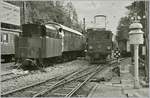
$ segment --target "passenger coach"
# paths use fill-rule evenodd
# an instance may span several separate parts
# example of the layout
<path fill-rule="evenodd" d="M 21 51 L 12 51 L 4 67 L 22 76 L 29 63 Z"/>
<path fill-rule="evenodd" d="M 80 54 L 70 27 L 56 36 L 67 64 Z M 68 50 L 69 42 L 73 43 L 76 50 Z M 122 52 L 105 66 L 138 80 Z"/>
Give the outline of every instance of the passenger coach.
<path fill-rule="evenodd" d="M 4 62 L 9 62 L 13 60 L 15 57 L 15 41 L 16 37 L 18 37 L 21 32 L 20 27 L 20 8 L 11 4 L 7 3 L 3 1 L 1 1 L 1 16 L 3 17 L 0 17 L 1 22 L 0 33 L 1 41 L 0 39 L 1 49 L 1 60 L 2 62 L 6 61 Z"/>

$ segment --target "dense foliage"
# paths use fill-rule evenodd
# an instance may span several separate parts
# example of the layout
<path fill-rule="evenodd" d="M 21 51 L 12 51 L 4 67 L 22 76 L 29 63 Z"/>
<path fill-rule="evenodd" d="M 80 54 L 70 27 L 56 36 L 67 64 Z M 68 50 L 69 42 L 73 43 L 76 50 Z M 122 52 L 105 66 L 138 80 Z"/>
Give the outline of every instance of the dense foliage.
<path fill-rule="evenodd" d="M 131 19 L 132 16 L 133 18 L 134 13 L 138 13 L 136 14 L 141 17 L 140 23 L 141 22 L 143 26 L 143 30 L 145 33 L 145 21 L 146 21 L 145 17 L 146 19 L 145 14 L 145 2 L 143 1 L 137 1 L 135 2 L 134 2 L 130 5 L 125 8 L 127 8 L 129 12 L 127 16 L 121 18 L 117 29 L 118 31 L 118 41 L 124 40 L 128 40 L 129 34 L 128 36 L 129 31 L 129 27 L 132 22 Z"/>
<path fill-rule="evenodd" d="M 71 2 L 67 1 L 66 2 L 58 0 L 59 1 L 55 0 L 50 0 L 52 1 L 8 1 L 9 3 L 16 4 L 14 5 L 20 6 L 21 10 L 21 21 L 22 25 L 24 23 L 45 23 L 51 21 L 59 23 L 75 29 L 80 31 L 82 30 L 80 25 L 78 21 L 78 17 L 76 11 L 76 10 Z"/>

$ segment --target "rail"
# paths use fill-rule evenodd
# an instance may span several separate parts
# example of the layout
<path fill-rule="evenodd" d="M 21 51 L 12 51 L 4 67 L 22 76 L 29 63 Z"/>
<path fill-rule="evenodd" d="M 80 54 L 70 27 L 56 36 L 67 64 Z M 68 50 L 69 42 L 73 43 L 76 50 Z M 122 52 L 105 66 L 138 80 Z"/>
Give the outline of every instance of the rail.
<path fill-rule="evenodd" d="M 6 72 L 8 73 L 1 74 L 1 76 L 12 74 L 12 72 Z"/>
<path fill-rule="evenodd" d="M 11 72 L 10 73 L 2 74 L 1 77 L 1 82 L 4 82 L 9 80 L 18 78 L 24 76 L 29 75 L 27 74 L 23 74 L 21 75 L 15 74 Z M 3 78 L 4 78 L 4 79 L 3 80 Z"/>

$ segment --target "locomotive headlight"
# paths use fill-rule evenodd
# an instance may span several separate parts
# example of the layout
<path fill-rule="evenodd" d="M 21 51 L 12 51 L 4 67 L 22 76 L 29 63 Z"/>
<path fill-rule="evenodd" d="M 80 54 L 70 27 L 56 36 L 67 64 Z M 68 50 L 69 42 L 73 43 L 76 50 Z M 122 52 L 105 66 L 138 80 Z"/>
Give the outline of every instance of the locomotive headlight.
<path fill-rule="evenodd" d="M 89 49 L 93 49 L 93 47 L 91 46 L 89 46 Z"/>
<path fill-rule="evenodd" d="M 112 48 L 109 46 L 107 46 L 107 49 L 110 50 Z"/>
<path fill-rule="evenodd" d="M 84 50 L 84 52 L 87 52 L 87 50 Z"/>

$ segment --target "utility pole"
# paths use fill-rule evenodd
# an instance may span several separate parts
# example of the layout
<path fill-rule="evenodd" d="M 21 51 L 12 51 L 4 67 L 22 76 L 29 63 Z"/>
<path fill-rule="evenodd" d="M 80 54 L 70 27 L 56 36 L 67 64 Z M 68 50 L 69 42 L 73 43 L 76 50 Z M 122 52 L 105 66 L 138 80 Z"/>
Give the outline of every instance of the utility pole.
<path fill-rule="evenodd" d="M 83 27 L 84 31 L 83 29 L 85 35 L 85 18 L 83 18 Z"/>
<path fill-rule="evenodd" d="M 26 21 L 25 20 L 25 11 L 26 1 L 21 1 L 24 2 L 22 4 L 23 14 L 22 12 L 23 16 L 23 23 L 24 25 Z"/>
<path fill-rule="evenodd" d="M 149 78 L 149 48 L 148 50 L 149 46 L 149 39 L 148 41 L 149 33 L 148 35 L 149 31 L 149 14 L 148 16 L 149 10 L 149 1 L 145 1 L 145 42 L 146 50 L 145 61 L 145 65 L 146 77 Z M 147 78 L 147 80 L 148 80 L 148 79 Z"/>
<path fill-rule="evenodd" d="M 69 22 L 71 29 L 72 27 L 72 22 L 71 11 L 72 13 L 71 8 L 71 0 L 69 0 L 69 6 L 68 4 L 69 8 L 69 14 L 70 22 Z"/>

